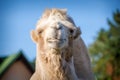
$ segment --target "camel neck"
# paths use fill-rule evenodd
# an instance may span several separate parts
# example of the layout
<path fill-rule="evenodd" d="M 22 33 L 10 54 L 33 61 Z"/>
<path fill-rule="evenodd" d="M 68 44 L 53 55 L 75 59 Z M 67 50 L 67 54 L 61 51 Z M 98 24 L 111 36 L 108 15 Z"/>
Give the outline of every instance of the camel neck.
<path fill-rule="evenodd" d="M 65 53 L 53 53 L 49 52 L 51 53 L 45 53 L 41 54 L 43 53 L 36 55 L 38 56 L 37 59 L 36 65 L 37 71 L 39 68 L 40 72 L 39 70 L 40 75 L 42 75 L 42 79 L 47 80 L 54 80 L 52 79 L 57 80 L 77 80 L 77 77 L 75 73 L 73 61 L 73 57 L 71 56 L 70 60 L 68 61 L 65 60 Z"/>

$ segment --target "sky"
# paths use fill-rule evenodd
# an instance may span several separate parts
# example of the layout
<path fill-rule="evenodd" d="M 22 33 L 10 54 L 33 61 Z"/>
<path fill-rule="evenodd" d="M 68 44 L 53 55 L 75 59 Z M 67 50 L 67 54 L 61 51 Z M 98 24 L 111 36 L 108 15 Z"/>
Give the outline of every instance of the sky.
<path fill-rule="evenodd" d="M 37 21 L 39 20 L 44 10 L 48 8 L 66 8 L 68 11 L 68 15 L 70 15 L 73 19 L 76 25 L 79 26 L 80 26 L 82 33 L 81 37 L 82 37 L 86 45 L 88 46 L 93 43 L 97 34 L 101 28 L 108 29 L 109 27 L 107 23 L 107 19 L 113 20 L 112 14 L 113 16 L 113 14 L 117 9 L 120 10 L 120 0 L 0 0 L 0 57 L 1 57 L 16 53 L 22 50 L 24 54 L 27 58 L 30 61 L 34 60 L 36 55 L 36 46 L 31 39 L 30 35 L 30 31 L 33 29 L 35 29 Z"/>

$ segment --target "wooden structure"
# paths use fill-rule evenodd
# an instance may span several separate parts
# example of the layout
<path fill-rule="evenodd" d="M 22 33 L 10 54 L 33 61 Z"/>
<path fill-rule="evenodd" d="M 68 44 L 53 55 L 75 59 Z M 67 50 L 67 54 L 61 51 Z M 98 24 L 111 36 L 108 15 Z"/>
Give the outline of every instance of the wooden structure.
<path fill-rule="evenodd" d="M 25 57 L 21 51 L 19 53 L 8 56 L 0 65 L 0 80 L 29 80 L 34 71 L 32 67 Z"/>

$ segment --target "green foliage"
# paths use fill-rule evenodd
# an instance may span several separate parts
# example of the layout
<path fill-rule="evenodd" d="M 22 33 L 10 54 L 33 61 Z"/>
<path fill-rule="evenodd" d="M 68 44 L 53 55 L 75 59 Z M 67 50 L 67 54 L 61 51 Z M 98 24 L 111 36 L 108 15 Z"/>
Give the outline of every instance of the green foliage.
<path fill-rule="evenodd" d="M 92 61 L 95 74 L 98 80 L 114 80 L 114 77 L 119 76 L 120 76 L 120 12 L 117 10 L 113 15 L 114 22 L 112 22 L 109 20 L 108 19 L 109 29 L 107 30 L 101 29 L 96 38 L 95 42 L 89 46 L 89 52 L 90 52 L 93 59 Z M 107 69 L 108 67 L 112 67 L 112 70 L 109 72 L 111 73 L 110 75 L 108 71 L 107 73 Z M 109 63 L 112 65 L 107 67 L 107 63 Z"/>

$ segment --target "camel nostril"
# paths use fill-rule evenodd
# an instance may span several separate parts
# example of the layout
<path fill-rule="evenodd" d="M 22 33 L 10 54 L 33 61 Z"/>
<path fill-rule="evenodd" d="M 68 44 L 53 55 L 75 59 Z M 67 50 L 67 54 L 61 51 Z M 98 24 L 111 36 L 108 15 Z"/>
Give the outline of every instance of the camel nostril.
<path fill-rule="evenodd" d="M 57 28 L 58 30 L 62 29 L 62 26 L 60 26 Z"/>
<path fill-rule="evenodd" d="M 50 27 L 56 30 L 61 30 L 62 28 L 62 26 L 58 26 L 54 27 Z"/>
<path fill-rule="evenodd" d="M 57 24 L 59 25 L 56 26 L 57 30 L 58 30 L 62 29 L 62 25 Z"/>

